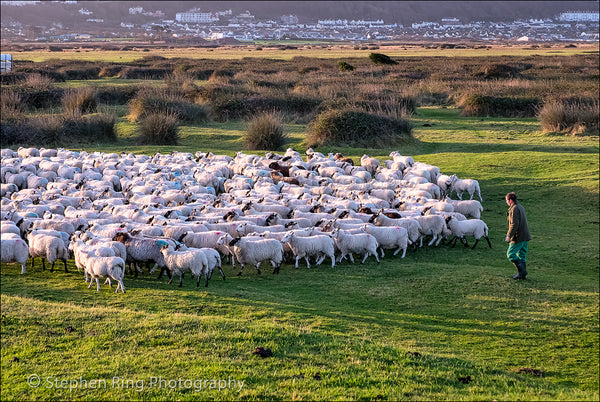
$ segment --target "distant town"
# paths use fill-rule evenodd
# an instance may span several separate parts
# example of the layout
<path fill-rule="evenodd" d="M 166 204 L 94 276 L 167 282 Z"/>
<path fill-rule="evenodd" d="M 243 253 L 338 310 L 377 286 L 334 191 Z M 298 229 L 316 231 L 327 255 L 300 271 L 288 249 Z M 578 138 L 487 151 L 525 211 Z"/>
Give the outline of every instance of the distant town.
<path fill-rule="evenodd" d="M 103 18 L 99 18 L 83 6 L 77 11 L 81 16 L 85 16 L 86 28 L 67 27 L 64 23 L 50 21 L 45 25 L 28 25 L 16 20 L 4 21 L 1 28 L 2 41 L 35 42 L 73 42 L 109 40 L 114 38 L 163 42 L 168 43 L 228 43 L 276 40 L 327 41 L 349 41 L 353 42 L 419 40 L 442 41 L 475 41 L 491 43 L 522 42 L 599 42 L 599 12 L 575 11 L 560 13 L 553 18 L 518 20 L 509 23 L 488 21 L 462 22 L 459 17 L 449 16 L 438 21 L 419 21 L 407 26 L 382 19 L 367 20 L 323 19 L 301 23 L 296 15 L 282 15 L 278 18 L 261 20 L 248 11 L 236 14 L 229 10 L 202 11 L 197 9 L 182 11 L 170 16 L 159 9 L 149 10 L 139 7 L 129 8 L 128 14 L 123 16 L 118 26 L 105 27 Z M 2 7 L 15 7 L 36 3 L 25 1 L 2 1 Z M 140 24 L 138 16 L 146 16 L 145 21 Z"/>

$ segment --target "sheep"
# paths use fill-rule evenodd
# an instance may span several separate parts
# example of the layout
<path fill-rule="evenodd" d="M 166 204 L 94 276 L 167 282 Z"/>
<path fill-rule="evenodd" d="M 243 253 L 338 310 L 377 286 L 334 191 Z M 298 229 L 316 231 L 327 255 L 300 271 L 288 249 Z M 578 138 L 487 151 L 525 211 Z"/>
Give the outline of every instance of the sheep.
<path fill-rule="evenodd" d="M 21 264 L 22 269 L 21 274 L 25 274 L 26 262 L 29 257 L 29 247 L 23 239 L 12 234 L 2 234 L 0 238 L 1 260 L 2 263 L 6 263 L 17 262 Z"/>
<path fill-rule="evenodd" d="M 213 271 L 216 267 L 219 271 L 224 281 L 225 279 L 225 275 L 222 269 L 221 262 L 221 257 L 219 251 L 213 248 L 200 248 L 200 250 L 204 252 L 206 256 L 207 260 L 207 264 L 208 279 L 211 279 Z"/>
<path fill-rule="evenodd" d="M 218 244 L 218 239 L 228 232 L 217 230 L 215 231 L 211 230 L 206 232 L 198 232 L 188 231 L 176 240 L 184 244 L 188 247 L 201 249 L 202 248 L 213 248 L 215 249 L 225 256 L 230 255 L 230 250 L 225 246 Z"/>
<path fill-rule="evenodd" d="M 393 255 L 397 255 L 399 251 L 403 251 L 401 258 L 405 257 L 406 252 L 409 242 L 407 229 L 399 226 L 391 227 L 386 227 L 374 226 L 366 223 L 363 227 L 363 231 L 374 236 L 378 242 L 381 250 L 381 257 L 385 257 L 384 249 L 390 249 L 397 248 Z"/>
<path fill-rule="evenodd" d="M 124 244 L 126 248 L 127 257 L 126 261 L 130 264 L 135 263 L 146 263 L 153 262 L 154 265 L 151 271 L 155 270 L 159 266 L 164 266 L 164 260 L 160 250 L 162 246 L 169 243 L 167 240 L 138 237 L 134 237 L 128 232 L 117 232 L 112 239 L 114 241 L 118 241 Z M 134 271 L 136 277 L 137 277 L 138 269 Z"/>
<path fill-rule="evenodd" d="M 406 228 L 408 232 L 408 236 L 411 243 L 414 244 L 420 239 L 420 234 L 421 226 L 417 220 L 410 218 L 401 218 L 397 219 L 388 217 L 378 212 L 369 219 L 369 223 L 372 223 L 376 226 L 398 226 Z"/>
<path fill-rule="evenodd" d="M 337 228 L 332 234 L 332 236 L 338 249 L 340 250 L 341 254 L 338 260 L 340 263 L 347 255 L 352 263 L 354 264 L 353 253 L 364 254 L 361 264 L 363 264 L 370 254 L 376 258 L 378 264 L 380 263 L 377 250 L 379 246 L 379 244 L 374 236 L 368 233 L 355 234 L 351 234 L 344 230 Z"/>
<path fill-rule="evenodd" d="M 59 259 L 63 261 L 65 270 L 65 272 L 69 272 L 67 268 L 67 261 L 69 254 L 64 242 L 61 238 L 44 234 L 36 234 L 34 230 L 33 232 L 28 233 L 27 238 L 29 245 L 29 250 L 32 260 L 31 265 L 33 269 L 35 257 L 39 257 L 42 258 L 43 269 L 45 269 L 45 261 L 48 260 L 51 264 L 51 271 L 53 273 L 55 261 Z"/>
<path fill-rule="evenodd" d="M 99 278 L 102 277 L 106 277 L 114 279 L 118 284 L 115 293 L 118 293 L 119 287 L 124 294 L 125 292 L 123 282 L 125 267 L 125 262 L 122 258 L 113 256 L 109 257 L 90 256 L 86 261 L 86 272 L 91 276 L 88 288 L 90 288 L 95 278 L 97 286 L 97 291 L 100 291 Z"/>
<path fill-rule="evenodd" d="M 432 236 L 431 240 L 428 244 L 430 247 L 435 241 L 435 246 L 438 246 L 441 241 L 443 237 L 450 234 L 447 229 L 445 221 L 443 217 L 439 215 L 428 215 L 424 216 L 420 216 L 413 218 L 418 221 L 421 227 L 420 232 L 421 234 L 419 247 L 422 247 L 423 238 L 428 235 Z"/>
<path fill-rule="evenodd" d="M 476 192 L 481 202 L 482 200 L 480 189 L 478 181 L 473 179 L 458 179 L 456 175 L 454 174 L 450 176 L 450 189 L 448 193 L 456 192 L 458 198 L 462 201 L 462 195 L 465 191 L 469 193 L 470 197 L 471 201 Z"/>
<path fill-rule="evenodd" d="M 228 245 L 231 249 L 233 254 L 240 264 L 241 268 L 237 275 L 240 276 L 244 268 L 245 264 L 253 264 L 260 275 L 261 272 L 259 266 L 262 261 L 269 260 L 274 268 L 273 274 L 279 273 L 280 267 L 283 257 L 283 246 L 278 240 L 272 239 L 251 239 L 242 237 L 231 240 Z M 223 245 L 224 237 L 221 237 L 218 242 Z"/>
<path fill-rule="evenodd" d="M 374 177 L 377 170 L 381 166 L 379 160 L 375 158 L 369 157 L 368 155 L 364 154 L 363 155 L 360 159 L 361 166 L 367 170 Z"/>
<path fill-rule="evenodd" d="M 167 268 L 174 274 L 178 274 L 180 278 L 178 287 L 182 287 L 182 283 L 183 277 L 186 272 L 190 272 L 197 278 L 196 287 L 198 287 L 203 273 L 205 276 L 205 286 L 208 286 L 208 281 L 209 277 L 208 270 L 208 262 L 205 252 L 201 250 L 192 248 L 181 251 L 175 251 L 172 245 L 163 245 L 160 250 L 164 258 Z M 172 277 L 168 284 L 172 283 Z"/>
<path fill-rule="evenodd" d="M 471 217 L 476 219 L 480 219 L 483 208 L 480 202 L 476 200 L 453 200 L 447 199 L 447 202 L 453 206 L 455 212 L 460 213 L 466 217 Z"/>
<path fill-rule="evenodd" d="M 314 256 L 320 257 L 317 260 L 316 265 L 320 265 L 326 257 L 331 257 L 331 268 L 335 267 L 335 245 L 333 239 L 327 235 L 318 235 L 306 237 L 301 237 L 296 234 L 295 231 L 289 231 L 281 240 L 281 242 L 289 245 L 295 257 L 295 268 L 298 268 L 298 262 L 300 258 L 304 258 L 307 264 L 307 267 L 310 268 L 309 257 Z"/>
<path fill-rule="evenodd" d="M 459 221 L 455 218 L 450 216 L 445 219 L 448 228 L 454 236 L 453 248 L 456 244 L 457 239 L 461 240 L 465 247 L 468 247 L 468 243 L 465 236 L 473 236 L 476 240 L 471 249 L 475 248 L 480 238 L 484 236 L 490 248 L 492 247 L 488 235 L 488 227 L 482 220 L 476 219 L 471 219 L 463 221 Z"/>

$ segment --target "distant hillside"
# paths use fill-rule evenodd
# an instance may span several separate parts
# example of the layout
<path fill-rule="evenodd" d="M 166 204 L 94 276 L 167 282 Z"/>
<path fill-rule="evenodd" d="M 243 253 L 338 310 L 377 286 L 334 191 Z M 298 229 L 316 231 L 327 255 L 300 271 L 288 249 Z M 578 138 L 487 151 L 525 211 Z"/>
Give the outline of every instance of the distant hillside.
<path fill-rule="evenodd" d="M 479 21 L 512 21 L 517 19 L 542 18 L 552 18 L 561 12 L 583 10 L 598 11 L 598 1 L 302 1 L 117 1 L 80 1 L 76 4 L 69 4 L 50 2 L 19 7 L 2 5 L 1 19 L 3 24 L 11 20 L 15 20 L 27 25 L 39 25 L 48 26 L 53 23 L 60 23 L 64 26 L 77 26 L 85 23 L 87 18 L 104 19 L 107 27 L 118 26 L 121 21 L 137 22 L 156 19 L 140 15 L 132 16 L 127 13 L 130 7 L 140 6 L 149 11 L 162 10 L 165 14 L 164 19 L 174 19 L 176 13 L 198 7 L 202 12 L 230 10 L 236 15 L 247 10 L 260 19 L 276 19 L 283 15 L 293 14 L 299 17 L 299 22 L 304 23 L 321 19 L 382 19 L 387 23 L 400 23 L 404 25 L 422 21 L 438 21 L 446 17 L 459 18 L 462 22 Z M 83 8 L 91 11 L 93 15 L 82 15 L 78 11 Z"/>

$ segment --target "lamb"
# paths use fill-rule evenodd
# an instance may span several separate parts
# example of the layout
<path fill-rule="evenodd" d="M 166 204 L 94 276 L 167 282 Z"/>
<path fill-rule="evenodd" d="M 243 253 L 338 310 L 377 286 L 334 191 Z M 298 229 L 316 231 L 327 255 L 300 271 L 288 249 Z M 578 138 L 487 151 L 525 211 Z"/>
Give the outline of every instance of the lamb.
<path fill-rule="evenodd" d="M 477 180 L 469 179 L 458 179 L 456 175 L 454 174 L 450 176 L 450 187 L 449 194 L 456 192 L 458 198 L 462 201 L 462 195 L 465 191 L 469 193 L 470 197 L 471 201 L 476 192 L 481 202 L 482 200 L 479 184 Z"/>
<path fill-rule="evenodd" d="M 21 274 L 25 274 L 26 262 L 29 256 L 29 247 L 23 239 L 15 235 L 14 237 L 9 234 L 2 234 L 0 239 L 1 247 L 1 262 L 6 263 L 17 262 L 21 264 L 22 269 Z"/>
<path fill-rule="evenodd" d="M 227 233 L 227 232 L 216 230 L 218 231 L 211 231 L 204 232 L 198 232 L 188 231 L 179 238 L 178 241 L 185 244 L 188 247 L 201 249 L 202 248 L 211 248 L 215 249 L 225 256 L 230 255 L 230 251 L 227 247 L 218 244 L 218 239 Z"/>
<path fill-rule="evenodd" d="M 36 234 L 35 232 L 31 232 L 26 236 L 29 244 L 29 250 L 32 260 L 31 265 L 33 269 L 35 257 L 41 257 L 42 259 L 43 269 L 45 269 L 45 261 L 48 260 L 51 264 L 51 271 L 53 273 L 55 261 L 59 259 L 63 261 L 65 270 L 65 272 L 69 272 L 67 268 L 67 261 L 69 254 L 64 242 L 61 238 L 47 235 L 45 234 Z"/>
<path fill-rule="evenodd" d="M 88 288 L 90 288 L 95 278 L 97 286 L 97 291 L 100 291 L 99 278 L 102 277 L 107 277 L 115 280 L 118 284 L 115 293 L 117 293 L 120 287 L 123 293 L 125 293 L 123 282 L 125 267 L 125 261 L 119 257 L 106 257 L 90 256 L 86 261 L 86 271 L 91 277 Z"/>
<path fill-rule="evenodd" d="M 247 238 L 238 238 L 233 240 L 228 244 L 233 254 L 242 267 L 237 275 L 240 276 L 246 264 L 253 264 L 260 275 L 261 272 L 259 266 L 262 261 L 269 260 L 274 268 L 273 274 L 279 273 L 281 263 L 283 259 L 283 246 L 278 240 L 272 239 L 255 238 L 251 239 Z M 223 244 L 225 237 L 221 237 L 218 243 Z"/>
<path fill-rule="evenodd" d="M 318 235 L 306 237 L 301 237 L 296 235 L 295 231 L 289 231 L 281 240 L 282 243 L 288 243 L 295 257 L 295 268 L 298 268 L 298 262 L 300 258 L 304 258 L 307 264 L 307 267 L 310 268 L 309 257 L 314 256 L 320 257 L 317 260 L 316 265 L 320 265 L 326 257 L 331 257 L 331 268 L 335 267 L 335 245 L 333 239 L 327 235 Z"/>
<path fill-rule="evenodd" d="M 393 255 L 397 255 L 399 251 L 403 251 L 401 258 L 405 257 L 406 252 L 408 245 L 410 242 L 408 238 L 408 233 L 407 229 L 399 226 L 393 227 L 385 227 L 375 226 L 368 224 L 364 224 L 363 231 L 374 236 L 378 242 L 381 253 L 381 257 L 385 257 L 384 249 L 390 249 L 397 248 Z"/>
<path fill-rule="evenodd" d="M 364 254 L 361 264 L 363 264 L 370 254 L 376 258 L 378 264 L 380 263 L 377 250 L 379 246 L 379 244 L 374 236 L 367 233 L 351 234 L 344 230 L 340 229 L 336 229 L 332 234 L 332 236 L 338 249 L 340 250 L 341 254 L 338 260 L 340 263 L 347 255 L 352 263 L 354 264 L 353 253 Z"/>
<path fill-rule="evenodd" d="M 468 243 L 465 236 L 473 236 L 476 240 L 471 249 L 475 248 L 480 238 L 483 237 L 487 240 L 489 246 L 491 249 L 491 243 L 488 236 L 488 227 L 482 220 L 476 219 L 471 219 L 463 221 L 459 221 L 455 218 L 451 216 L 446 218 L 446 225 L 455 237 L 452 247 L 456 245 L 457 238 L 461 240 L 465 247 L 468 247 Z"/>
<path fill-rule="evenodd" d="M 175 251 L 172 245 L 163 245 L 160 250 L 164 258 L 167 268 L 174 274 L 178 274 L 180 278 L 178 287 L 182 287 L 182 283 L 183 277 L 186 272 L 190 272 L 197 278 L 196 287 L 198 287 L 203 273 L 205 276 L 205 286 L 208 286 L 208 281 L 209 277 L 208 270 L 208 262 L 205 252 L 201 250 L 192 248 L 181 251 Z M 172 278 L 168 283 L 172 283 Z"/>

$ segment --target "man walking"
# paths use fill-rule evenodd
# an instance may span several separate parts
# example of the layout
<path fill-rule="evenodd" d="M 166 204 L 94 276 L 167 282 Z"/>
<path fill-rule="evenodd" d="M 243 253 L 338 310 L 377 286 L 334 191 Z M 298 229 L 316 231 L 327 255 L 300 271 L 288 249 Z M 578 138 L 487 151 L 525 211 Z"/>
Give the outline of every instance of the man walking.
<path fill-rule="evenodd" d="M 518 271 L 518 274 L 513 276 L 514 279 L 526 279 L 527 272 L 526 269 L 526 262 L 527 246 L 528 242 L 531 238 L 527 222 L 525 210 L 522 205 L 517 203 L 517 197 L 515 193 L 511 192 L 504 197 L 509 208 L 507 213 L 508 231 L 505 240 L 509 245 L 507 252 L 508 259 L 514 264 Z"/>

